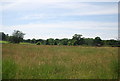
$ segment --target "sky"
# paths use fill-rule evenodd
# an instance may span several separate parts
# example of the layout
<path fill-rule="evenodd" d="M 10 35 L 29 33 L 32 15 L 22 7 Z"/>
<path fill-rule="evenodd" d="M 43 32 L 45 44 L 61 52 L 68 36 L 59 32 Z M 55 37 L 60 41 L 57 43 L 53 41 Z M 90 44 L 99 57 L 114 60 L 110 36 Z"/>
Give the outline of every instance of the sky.
<path fill-rule="evenodd" d="M 24 38 L 26 39 L 30 39 L 34 38 L 38 39 L 57 38 L 73 38 L 71 37 L 75 34 L 81 34 L 86 38 L 94 38 L 98 36 L 105 40 L 110 39 L 117 39 L 118 37 L 118 1 L 116 0 L 101 0 L 97 2 L 95 0 L 87 1 L 89 0 L 84 0 L 84 2 L 81 0 L 8 0 L 4 0 L 0 2 L 0 27 L 0 32 L 4 32 L 10 35 L 12 35 L 12 32 L 15 30 L 19 30 L 26 34 Z"/>

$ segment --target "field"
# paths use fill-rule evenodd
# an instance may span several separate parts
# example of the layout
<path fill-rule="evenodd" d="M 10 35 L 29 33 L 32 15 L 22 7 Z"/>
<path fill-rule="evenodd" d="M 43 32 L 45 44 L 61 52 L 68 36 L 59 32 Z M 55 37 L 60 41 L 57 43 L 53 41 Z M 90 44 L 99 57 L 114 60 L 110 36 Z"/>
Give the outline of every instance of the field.
<path fill-rule="evenodd" d="M 0 41 L 0 43 L 10 43 L 7 41 Z"/>
<path fill-rule="evenodd" d="M 35 45 L 13 44 L 3 44 L 2 53 L 3 60 L 2 63 L 2 67 L 3 67 L 2 71 L 3 71 L 2 75 L 3 79 L 114 79 L 118 78 L 118 48 L 116 47 L 91 47 L 73 46 L 59 46 Z"/>

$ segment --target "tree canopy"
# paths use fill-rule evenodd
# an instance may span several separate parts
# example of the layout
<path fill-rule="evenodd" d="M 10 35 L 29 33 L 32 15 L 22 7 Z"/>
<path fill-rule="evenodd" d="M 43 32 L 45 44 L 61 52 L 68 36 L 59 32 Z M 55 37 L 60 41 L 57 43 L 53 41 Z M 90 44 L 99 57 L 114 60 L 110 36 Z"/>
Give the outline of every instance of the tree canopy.
<path fill-rule="evenodd" d="M 83 35 L 79 34 L 74 34 L 72 37 L 72 39 L 65 38 L 61 39 L 57 39 L 59 38 L 55 39 L 51 38 L 45 40 L 43 39 L 34 39 L 36 38 L 30 39 L 24 39 L 24 35 L 25 35 L 24 33 L 18 30 L 15 30 L 12 35 L 13 36 L 8 36 L 10 35 L 3 33 L 5 32 L 0 32 L 0 40 L 6 41 L 10 41 L 12 43 L 18 43 L 22 42 L 31 43 L 39 45 L 70 45 L 74 46 L 79 45 L 96 46 L 120 46 L 120 41 L 118 40 L 103 40 L 99 37 L 91 38 L 86 38 L 81 36 Z"/>
<path fill-rule="evenodd" d="M 14 30 L 14 31 L 12 35 L 11 37 L 10 35 L 10 42 L 14 43 L 18 43 L 22 42 L 25 34 L 18 30 Z"/>

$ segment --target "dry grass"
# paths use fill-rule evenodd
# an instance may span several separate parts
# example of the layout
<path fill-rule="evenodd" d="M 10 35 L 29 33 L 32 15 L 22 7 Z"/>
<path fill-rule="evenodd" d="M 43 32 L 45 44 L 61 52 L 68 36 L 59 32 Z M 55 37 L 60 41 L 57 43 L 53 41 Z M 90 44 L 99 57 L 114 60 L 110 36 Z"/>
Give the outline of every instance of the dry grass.
<path fill-rule="evenodd" d="M 7 78 L 24 79 L 72 79 L 76 78 L 79 79 L 113 79 L 117 78 L 117 71 L 118 67 L 117 62 L 118 58 L 118 48 L 114 47 L 90 47 L 72 46 L 45 46 L 39 45 L 41 46 L 35 45 L 29 45 L 11 44 L 3 44 L 2 54 L 3 56 L 3 78 Z M 11 71 L 11 67 L 14 67 L 15 69 L 15 70 L 12 74 L 8 75 L 5 74 L 12 72 Z M 6 68 L 10 62 L 12 62 L 10 68 Z M 15 75 L 13 76 L 10 75 Z"/>

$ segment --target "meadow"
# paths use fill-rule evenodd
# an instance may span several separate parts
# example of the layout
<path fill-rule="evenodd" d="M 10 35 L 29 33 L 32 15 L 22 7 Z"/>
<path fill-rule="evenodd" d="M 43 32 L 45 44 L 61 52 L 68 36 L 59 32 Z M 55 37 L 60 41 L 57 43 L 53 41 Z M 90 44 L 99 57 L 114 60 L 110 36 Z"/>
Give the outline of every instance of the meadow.
<path fill-rule="evenodd" d="M 38 45 L 33 45 L 25 44 L 27 45 L 21 44 L 3 44 L 2 51 L 2 75 L 3 79 L 117 79 L 118 77 L 118 47 L 92 47 L 74 46 L 62 46 Z"/>
<path fill-rule="evenodd" d="M 0 41 L 0 44 L 9 43 L 8 41 Z"/>

